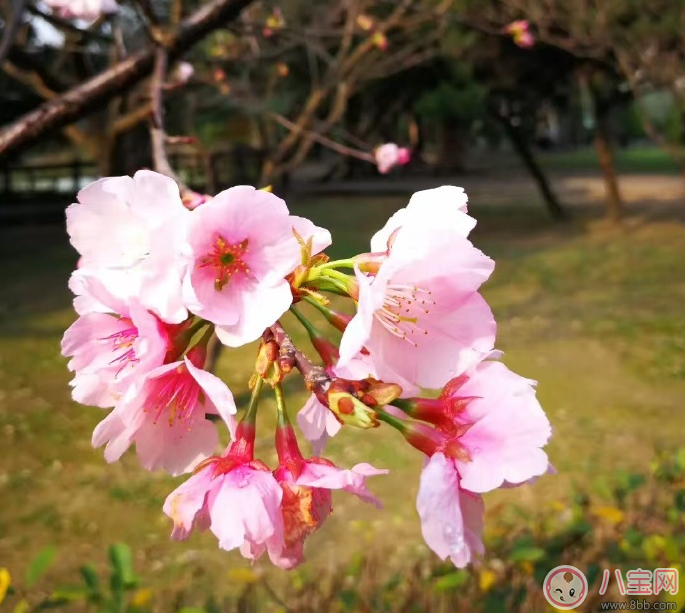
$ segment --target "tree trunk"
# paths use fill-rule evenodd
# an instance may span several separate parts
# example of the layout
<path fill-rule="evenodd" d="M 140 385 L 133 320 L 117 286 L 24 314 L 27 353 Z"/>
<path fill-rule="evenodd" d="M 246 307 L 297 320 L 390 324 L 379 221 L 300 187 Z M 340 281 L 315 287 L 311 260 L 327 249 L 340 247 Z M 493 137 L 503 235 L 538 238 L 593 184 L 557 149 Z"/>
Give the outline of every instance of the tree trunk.
<path fill-rule="evenodd" d="M 613 151 L 610 139 L 610 132 L 608 124 L 608 114 L 603 110 L 596 113 L 596 123 L 594 141 L 599 165 L 603 175 L 606 192 L 606 196 L 607 214 L 608 218 L 615 222 L 619 222 L 623 214 L 623 204 L 620 193 L 618 181 L 615 169 Z"/>
<path fill-rule="evenodd" d="M 562 206 L 556 196 L 542 168 L 539 164 L 528 144 L 524 136 L 518 128 L 512 124 L 509 118 L 501 116 L 497 112 L 496 116 L 501 122 L 508 137 L 514 148 L 536 183 L 548 211 L 554 220 L 566 220 L 569 216 L 567 212 Z"/>
<path fill-rule="evenodd" d="M 447 118 L 440 122 L 440 145 L 438 163 L 439 170 L 446 171 L 460 171 L 464 170 L 465 162 L 465 145 L 466 141 L 464 128 L 457 121 Z"/>

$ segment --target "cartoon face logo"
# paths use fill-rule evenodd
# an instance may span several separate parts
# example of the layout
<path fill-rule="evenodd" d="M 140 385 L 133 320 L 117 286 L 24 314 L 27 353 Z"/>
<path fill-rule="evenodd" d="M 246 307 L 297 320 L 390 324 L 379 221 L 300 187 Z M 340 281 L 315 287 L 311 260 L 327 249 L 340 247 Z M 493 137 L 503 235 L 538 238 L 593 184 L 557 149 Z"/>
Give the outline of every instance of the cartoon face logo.
<path fill-rule="evenodd" d="M 572 566 L 558 566 L 550 571 L 547 575 L 543 583 L 543 589 L 545 597 L 550 604 L 557 609 L 568 610 L 576 608 L 585 600 L 588 590 L 588 584 L 585 575 L 578 569 Z"/>

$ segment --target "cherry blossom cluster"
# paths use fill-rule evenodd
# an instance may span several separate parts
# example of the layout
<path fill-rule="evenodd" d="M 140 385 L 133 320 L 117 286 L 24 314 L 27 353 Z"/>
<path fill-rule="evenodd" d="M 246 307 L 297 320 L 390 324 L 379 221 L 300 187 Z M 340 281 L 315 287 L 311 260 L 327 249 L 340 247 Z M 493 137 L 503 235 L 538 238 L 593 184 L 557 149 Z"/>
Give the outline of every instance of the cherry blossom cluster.
<path fill-rule="evenodd" d="M 168 496 L 163 511 L 173 522 L 172 538 L 184 539 L 194 530 L 211 530 L 223 550 L 237 549 L 251 561 L 266 553 L 273 563 L 289 570 L 303 561 L 305 541 L 332 513 L 332 491 L 341 489 L 379 507 L 365 480 L 388 472 L 365 463 L 340 468 L 323 456 L 327 440 L 344 428 L 393 427 L 424 461 L 416 503 L 425 541 L 435 553 L 461 567 L 483 555 L 483 493 L 522 484 L 551 470 L 543 448 L 551 434 L 550 425 L 535 396 L 535 382 L 508 371 L 495 348 L 496 323 L 479 289 L 495 266 L 467 237 L 477 222 L 467 213 L 467 196 L 461 188 L 448 186 L 419 192 L 372 237 L 369 252 L 333 261 L 323 251 L 332 243 L 329 231 L 290 213 L 284 201 L 267 190 L 235 186 L 216 195 L 182 199 L 175 181 L 145 169 L 130 177 L 103 178 L 84 188 L 66 212 L 70 241 L 81 256 L 69 282 L 78 318 L 65 333 L 61 348 L 73 373 L 72 394 L 77 402 L 110 410 L 94 431 L 93 442 L 112 463 L 133 447 L 142 467 L 190 477 Z M 250 400 L 238 411 L 233 393 L 207 366 L 213 342 L 233 349 L 254 342 L 255 361 L 248 383 Z M 298 372 L 310 396 L 295 418 L 301 435 L 311 445 L 311 457 L 304 453 L 288 412 L 282 381 Z M 273 439 L 279 464 L 271 467 L 254 454 L 258 424 L 264 440 Z M 296 345 L 291 328 L 302 327 L 317 355 L 309 355 Z M 230 432 L 229 445 L 220 451 L 219 424 Z M 275 397 L 275 411 L 261 402 L 267 393 Z M 322 324 L 314 325 L 311 314 L 319 312 Z"/>
<path fill-rule="evenodd" d="M 68 19 L 74 18 L 89 21 L 93 21 L 104 15 L 108 15 L 117 13 L 119 8 L 116 0 L 45 0 L 46 4 L 60 17 Z"/>

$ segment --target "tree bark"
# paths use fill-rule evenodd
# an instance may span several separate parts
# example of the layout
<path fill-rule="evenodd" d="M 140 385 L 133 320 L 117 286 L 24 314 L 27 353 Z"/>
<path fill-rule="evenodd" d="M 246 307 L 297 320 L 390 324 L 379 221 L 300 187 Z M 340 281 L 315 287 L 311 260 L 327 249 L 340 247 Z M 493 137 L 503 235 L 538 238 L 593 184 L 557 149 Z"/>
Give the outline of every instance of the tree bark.
<path fill-rule="evenodd" d="M 466 143 L 467 139 L 464 128 L 458 121 L 451 118 L 445 118 L 440 121 L 440 141 L 439 148 L 438 167 L 440 171 L 449 172 L 455 171 L 460 172 L 465 169 Z"/>
<path fill-rule="evenodd" d="M 619 222 L 623 214 L 623 203 L 620 193 L 618 181 L 615 169 L 613 150 L 611 144 L 607 113 L 603 110 L 596 112 L 596 121 L 594 142 L 599 165 L 603 175 L 606 192 L 606 196 L 607 214 L 608 218 L 614 222 Z"/>
<path fill-rule="evenodd" d="M 497 113 L 495 114 L 500 120 L 507 136 L 529 172 L 536 183 L 548 211 L 552 218 L 559 221 L 568 219 L 569 215 L 560 203 L 553 190 L 542 168 L 535 157 L 524 136 L 518 128 L 511 123 L 509 117 L 504 117 Z"/>
<path fill-rule="evenodd" d="M 149 46 L 82 84 L 47 102 L 10 125 L 0 132 L 0 157 L 35 141 L 46 131 L 64 126 L 79 119 L 101 106 L 110 99 L 139 82 L 150 74 L 154 65 L 155 45 Z M 243 9 L 254 0 L 214 0 L 202 7 L 181 23 L 177 33 L 170 36 L 166 46 L 170 59 L 174 59 L 201 40 L 209 33 L 236 19 Z"/>

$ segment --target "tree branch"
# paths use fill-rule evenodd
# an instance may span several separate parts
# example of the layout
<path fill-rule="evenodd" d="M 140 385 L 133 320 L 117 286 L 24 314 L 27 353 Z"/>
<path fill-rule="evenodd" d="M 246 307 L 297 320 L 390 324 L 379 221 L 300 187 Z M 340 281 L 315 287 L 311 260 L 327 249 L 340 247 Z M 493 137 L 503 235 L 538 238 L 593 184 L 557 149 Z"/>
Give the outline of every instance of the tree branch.
<path fill-rule="evenodd" d="M 289 335 L 284 330 L 280 322 L 277 322 L 269 328 L 273 336 L 280 349 L 280 359 L 291 361 L 296 366 L 303 376 L 305 384 L 308 390 L 314 393 L 319 397 L 323 397 L 329 386 L 332 379 L 325 371 L 323 367 L 315 365 L 299 350 L 297 349 Z"/>
<path fill-rule="evenodd" d="M 7 56 L 19 28 L 22 22 L 22 19 L 27 0 L 14 0 L 14 2 L 10 2 L 11 7 L 11 16 L 9 20 L 5 19 L 5 25 L 0 44 L 0 65 Z"/>
<path fill-rule="evenodd" d="M 139 82 L 150 74 L 154 65 L 155 47 L 151 45 L 109 69 L 27 114 L 0 132 L 0 157 L 35 141 L 46 131 L 65 126 L 98 108 L 112 98 Z M 236 18 L 244 8 L 254 0 L 213 0 L 203 6 L 181 23 L 178 31 L 171 36 L 167 47 L 169 59 L 174 59 L 201 40 L 209 33 L 225 25 Z"/>
<path fill-rule="evenodd" d="M 361 160 L 375 164 L 375 159 L 372 154 L 345 146 L 330 139 L 320 134 L 301 127 L 295 124 L 279 114 L 271 112 L 268 116 L 287 129 L 293 131 L 306 135 L 310 139 L 326 147 L 343 155 L 354 157 Z"/>
<path fill-rule="evenodd" d="M 182 195 L 190 190 L 180 180 L 169 163 L 166 151 L 167 138 L 163 121 L 163 105 L 162 96 L 167 66 L 167 51 L 159 45 L 155 54 L 155 63 L 150 85 L 150 94 L 152 110 L 150 117 L 150 134 L 154 167 L 156 171 L 173 179 L 179 186 Z"/>

